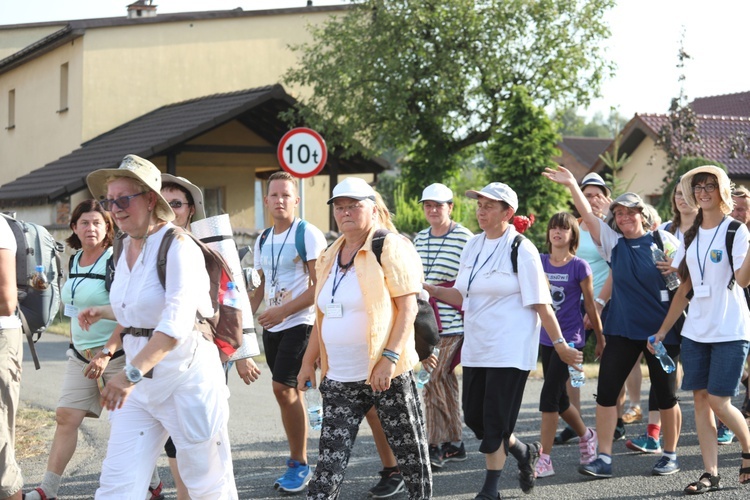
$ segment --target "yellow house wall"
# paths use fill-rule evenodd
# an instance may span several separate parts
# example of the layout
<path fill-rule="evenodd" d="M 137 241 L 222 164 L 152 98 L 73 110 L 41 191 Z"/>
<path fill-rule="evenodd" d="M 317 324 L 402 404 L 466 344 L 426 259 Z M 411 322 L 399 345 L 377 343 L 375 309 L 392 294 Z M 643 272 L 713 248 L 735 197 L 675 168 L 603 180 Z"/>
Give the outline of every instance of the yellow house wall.
<path fill-rule="evenodd" d="M 5 58 L 13 54 L 47 36 L 63 28 L 64 24 L 55 25 L 35 26 L 13 28 L 8 28 L 1 26 L 2 30 L 0 38 L 0 60 Z"/>
<path fill-rule="evenodd" d="M 6 183 L 70 152 L 80 144 L 82 117 L 82 90 L 81 69 L 83 65 L 82 37 L 53 51 L 0 75 L 0 144 L 0 184 Z M 60 106 L 60 66 L 65 63 L 69 64 L 68 111 L 58 113 Z M 15 88 L 15 129 L 6 130 L 8 115 L 8 93 Z"/>
<path fill-rule="evenodd" d="M 646 201 L 652 196 L 660 196 L 666 163 L 666 155 L 662 150 L 656 147 L 654 142 L 650 137 L 646 137 L 631 155 L 630 160 L 623 168 L 618 177 L 622 181 L 623 189 L 637 193 Z"/>
<path fill-rule="evenodd" d="M 328 17 L 328 13 L 313 13 L 180 22 L 116 27 L 88 30 L 85 36 L 85 50 L 84 83 L 86 90 L 82 139 L 86 140 L 165 104 L 203 96 L 279 83 L 287 69 L 297 63 L 297 57 L 287 46 L 311 39 L 305 27 L 309 23 L 319 23 Z"/>

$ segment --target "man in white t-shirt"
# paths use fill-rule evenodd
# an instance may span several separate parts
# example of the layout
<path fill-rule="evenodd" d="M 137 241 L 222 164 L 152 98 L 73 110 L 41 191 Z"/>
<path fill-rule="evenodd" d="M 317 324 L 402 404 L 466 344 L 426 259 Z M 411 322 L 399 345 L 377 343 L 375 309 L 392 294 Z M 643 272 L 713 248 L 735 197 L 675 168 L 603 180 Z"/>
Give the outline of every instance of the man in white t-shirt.
<path fill-rule="evenodd" d="M 304 255 L 298 255 L 298 231 L 303 222 L 295 217 L 295 210 L 299 203 L 296 179 L 283 170 L 270 175 L 268 182 L 268 192 L 263 201 L 273 220 L 273 227 L 256 240 L 254 254 L 254 265 L 261 277 L 261 283 L 250 300 L 254 314 L 263 302 L 266 309 L 256 318 L 263 329 L 263 339 L 266 359 L 272 374 L 274 394 L 281 411 L 282 420 L 289 444 L 290 454 L 285 474 L 275 481 L 274 487 L 283 492 L 291 493 L 303 491 L 312 476 L 312 471 L 307 462 L 307 422 L 302 393 L 297 390 L 297 377 L 315 318 L 313 306 L 316 279 L 315 262 L 327 245 L 322 232 L 310 224 L 304 224 Z"/>
<path fill-rule="evenodd" d="M 0 215 L 0 402 L 0 470 L 0 499 L 22 499 L 23 478 L 15 458 L 14 448 L 15 424 L 16 413 L 20 398 L 21 363 L 23 354 L 21 324 L 20 320 L 16 314 L 17 300 L 16 275 L 16 241 L 6 219 Z"/>

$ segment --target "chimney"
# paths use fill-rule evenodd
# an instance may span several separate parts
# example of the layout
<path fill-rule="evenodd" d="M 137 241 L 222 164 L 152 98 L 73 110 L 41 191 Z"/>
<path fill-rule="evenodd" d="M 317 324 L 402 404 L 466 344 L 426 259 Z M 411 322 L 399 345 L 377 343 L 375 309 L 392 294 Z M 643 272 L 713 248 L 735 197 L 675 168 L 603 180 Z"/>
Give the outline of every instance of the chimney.
<path fill-rule="evenodd" d="M 156 12 L 157 5 L 152 5 L 153 0 L 137 0 L 137 1 L 127 6 L 128 15 L 127 15 L 128 19 L 134 19 L 150 17 L 156 17 L 157 13 Z"/>
<path fill-rule="evenodd" d="M 309 7 L 313 6 L 313 0 L 307 0 L 307 7 Z"/>

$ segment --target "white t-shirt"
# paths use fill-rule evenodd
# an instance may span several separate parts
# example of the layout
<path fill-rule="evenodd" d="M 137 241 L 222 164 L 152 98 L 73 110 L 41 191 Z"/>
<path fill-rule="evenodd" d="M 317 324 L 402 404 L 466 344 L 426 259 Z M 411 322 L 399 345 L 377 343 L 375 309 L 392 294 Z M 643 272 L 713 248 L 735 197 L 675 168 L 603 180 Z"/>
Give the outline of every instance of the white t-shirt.
<path fill-rule="evenodd" d="M 541 323 L 537 311 L 531 307 L 536 304 L 552 304 L 551 296 L 538 251 L 529 240 L 524 240 L 518 249 L 518 274 L 513 273 L 510 248 L 513 240 L 518 233 L 511 224 L 502 237 L 494 240 L 487 239 L 485 233 L 481 233 L 468 242 L 462 253 L 459 272 L 455 287 L 463 295 L 464 323 L 464 340 L 461 357 L 462 365 L 470 367 L 513 367 L 522 370 L 533 370 L 536 366 Z"/>
<path fill-rule="evenodd" d="M 11 258 L 15 259 L 17 248 L 15 237 L 7 221 L 4 217 L 0 216 L 0 249 L 8 249 Z M 0 329 L 11 328 L 20 328 L 21 324 L 20 320 L 16 314 L 9 316 L 0 316 Z"/>
<path fill-rule="evenodd" d="M 736 283 L 731 292 L 727 287 L 731 277 L 731 270 L 726 253 L 726 234 L 731 218 L 727 217 L 717 228 L 700 229 L 689 248 L 680 245 L 672 265 L 676 268 L 684 258 L 686 259 L 693 286 L 694 295 L 690 302 L 687 316 L 682 332 L 683 336 L 697 342 L 705 343 L 744 340 L 750 341 L 750 313 L 742 290 Z M 740 224 L 735 236 L 732 252 L 734 269 L 740 269 L 748 251 L 748 230 L 744 224 Z M 709 296 L 703 296 L 699 291 L 701 284 L 708 286 Z M 701 267 L 704 271 L 701 275 Z"/>
<path fill-rule="evenodd" d="M 339 382 L 353 382 L 367 380 L 369 366 L 368 317 L 361 289 L 358 282 L 356 270 L 353 265 L 344 276 L 334 264 L 317 298 L 317 305 L 324 314 L 321 326 L 321 332 L 328 356 L 328 369 L 326 377 Z M 341 306 L 341 317 L 331 317 L 326 309 L 332 302 Z M 336 291 L 333 295 L 334 276 L 336 281 Z"/>
<path fill-rule="evenodd" d="M 254 254 L 254 268 L 263 270 L 264 280 L 264 299 L 266 305 L 280 305 L 294 299 L 306 291 L 309 287 L 309 274 L 306 270 L 308 261 L 316 260 L 327 246 L 326 238 L 319 229 L 308 223 L 305 228 L 305 250 L 307 254 L 303 259 L 298 256 L 295 243 L 296 231 L 300 220 L 296 218 L 287 231 L 277 234 L 272 230 L 260 250 L 260 238 L 256 239 Z M 315 319 L 314 307 L 311 306 L 287 317 L 279 324 L 267 330 L 274 332 L 279 332 L 303 324 L 312 325 Z"/>

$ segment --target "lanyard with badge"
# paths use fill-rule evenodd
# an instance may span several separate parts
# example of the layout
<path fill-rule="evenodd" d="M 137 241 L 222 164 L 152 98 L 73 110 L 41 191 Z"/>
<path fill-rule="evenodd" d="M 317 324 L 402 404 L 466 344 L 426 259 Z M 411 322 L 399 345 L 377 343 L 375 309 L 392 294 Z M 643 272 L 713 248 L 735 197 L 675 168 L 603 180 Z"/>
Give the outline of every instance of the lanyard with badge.
<path fill-rule="evenodd" d="M 703 258 L 703 262 L 701 263 L 699 248 L 699 240 L 700 230 L 696 235 L 696 255 L 701 278 L 701 284 L 697 286 L 693 286 L 694 297 L 710 297 L 710 285 L 703 285 L 706 263 L 711 247 L 720 228 L 727 216 L 724 216 L 717 227 L 705 253 Z M 732 251 L 732 249 L 726 249 L 727 252 Z"/>
<path fill-rule="evenodd" d="M 296 217 L 288 229 L 278 253 L 274 259 L 274 240 L 275 236 L 274 229 L 271 230 L 271 281 L 267 301 L 269 306 L 273 304 L 276 296 L 278 285 L 278 270 L 281 259 L 281 254 L 296 220 Z"/>
<path fill-rule="evenodd" d="M 343 317 L 343 307 L 341 303 L 335 302 L 334 297 L 339 287 L 353 265 L 355 256 L 364 245 L 360 245 L 359 249 L 357 249 L 348 264 L 344 265 L 340 263 L 341 255 L 341 249 L 339 252 L 336 259 L 336 267 L 333 279 L 332 288 L 331 303 L 326 305 L 326 318 L 339 318 Z M 337 279 L 340 269 L 341 271 L 341 277 Z"/>
<path fill-rule="evenodd" d="M 425 279 L 426 281 L 439 255 L 446 240 L 453 231 L 458 225 L 451 222 L 449 230 L 446 234 L 441 237 L 441 241 L 439 246 L 435 254 L 426 270 L 424 272 Z M 427 243 L 427 253 L 426 258 L 430 259 L 431 254 L 430 249 L 430 241 L 433 239 L 431 227 L 428 234 Z"/>
<path fill-rule="evenodd" d="M 478 259 L 481 254 L 484 244 L 487 238 L 485 233 L 479 250 L 476 255 L 472 269 L 471 269 L 466 292 L 466 298 L 470 297 L 469 296 L 469 291 L 472 284 L 474 280 L 481 270 L 489 261 L 494 255 L 503 239 L 502 236 L 493 250 L 481 265 L 477 268 Z"/>
<path fill-rule="evenodd" d="M 74 278 L 71 287 L 71 304 L 65 304 L 64 311 L 64 316 L 71 318 L 76 318 L 78 315 L 78 308 L 74 305 L 75 293 L 80 284 L 88 278 L 87 274 L 79 278 Z M 75 269 L 73 274 L 78 274 L 79 267 L 79 263 L 82 253 L 81 253 L 75 261 Z M 107 252 L 102 252 L 91 267 L 92 272 L 102 257 Z"/>

